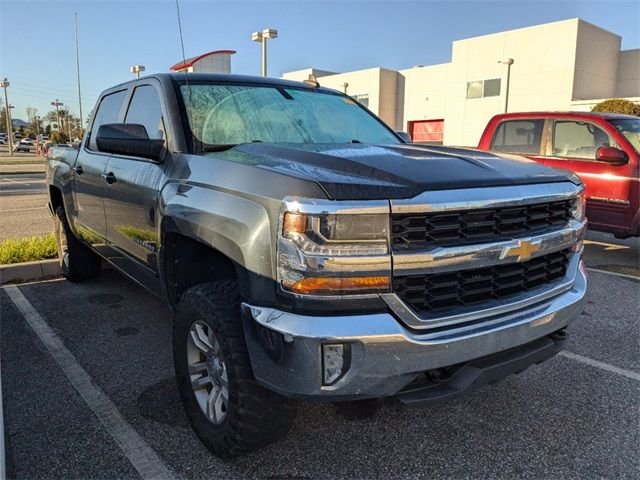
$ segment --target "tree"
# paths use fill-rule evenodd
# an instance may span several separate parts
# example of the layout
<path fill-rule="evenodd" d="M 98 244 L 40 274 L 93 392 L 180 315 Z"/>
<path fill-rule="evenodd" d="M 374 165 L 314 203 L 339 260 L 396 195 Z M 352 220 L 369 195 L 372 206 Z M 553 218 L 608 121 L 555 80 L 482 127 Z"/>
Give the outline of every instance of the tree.
<path fill-rule="evenodd" d="M 51 134 L 51 132 L 52 128 L 50 124 L 47 124 L 44 129 L 44 131 L 47 136 Z"/>
<path fill-rule="evenodd" d="M 599 103 L 592 108 L 591 112 L 598 112 L 615 113 L 640 116 L 640 104 L 625 99 L 617 98 L 609 99 Z"/>
<path fill-rule="evenodd" d="M 50 134 L 49 140 L 53 143 L 67 143 L 69 142 L 69 138 L 67 134 L 63 132 L 59 132 L 57 131 Z"/>
<path fill-rule="evenodd" d="M 43 119 L 50 127 L 51 129 L 51 125 L 52 125 L 57 128 L 59 126 L 57 125 L 58 119 L 57 114 L 55 110 L 52 110 L 47 113 L 43 118 Z"/>

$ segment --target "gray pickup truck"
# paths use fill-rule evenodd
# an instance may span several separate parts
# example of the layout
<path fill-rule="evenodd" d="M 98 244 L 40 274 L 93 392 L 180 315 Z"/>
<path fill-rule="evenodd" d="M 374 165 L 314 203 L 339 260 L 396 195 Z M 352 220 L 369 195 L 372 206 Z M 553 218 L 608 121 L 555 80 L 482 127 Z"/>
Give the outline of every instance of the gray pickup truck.
<path fill-rule="evenodd" d="M 577 177 L 518 157 L 461 149 L 413 145 L 348 96 L 315 84 L 239 76 L 191 74 L 159 74 L 118 85 L 101 94 L 80 149 L 51 149 L 47 177 L 63 275 L 72 282 L 96 278 L 103 260 L 167 302 L 174 309 L 173 348 L 177 382 L 188 417 L 203 443 L 220 457 L 234 457 L 265 446 L 286 433 L 295 416 L 297 399 L 333 402 L 394 396 L 411 407 L 437 405 L 552 357 L 566 344 L 568 324 L 580 314 L 587 281 L 581 257 L 585 225 L 583 185 Z"/>

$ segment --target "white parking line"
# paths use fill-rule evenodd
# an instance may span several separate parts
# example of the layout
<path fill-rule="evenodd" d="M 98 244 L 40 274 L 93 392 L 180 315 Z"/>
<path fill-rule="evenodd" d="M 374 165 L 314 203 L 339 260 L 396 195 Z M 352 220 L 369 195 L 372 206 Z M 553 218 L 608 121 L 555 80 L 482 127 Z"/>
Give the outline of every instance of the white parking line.
<path fill-rule="evenodd" d="M 4 424 L 3 418 L 4 416 L 2 397 L 1 365 L 0 368 L 0 480 L 4 480 L 7 478 L 6 471 L 5 439 Z"/>
<path fill-rule="evenodd" d="M 613 373 L 638 381 L 640 381 L 640 373 L 638 373 L 628 370 L 603 362 L 598 361 L 584 356 L 567 351 L 562 351 L 557 354 L 584 364 L 588 365 Z"/>
<path fill-rule="evenodd" d="M 632 275 L 619 273 L 595 268 L 587 267 L 587 270 L 590 271 L 606 274 L 614 276 L 636 280 L 640 280 L 640 277 Z"/>
<path fill-rule="evenodd" d="M 3 288 L 58 364 L 68 379 L 119 446 L 122 451 L 143 479 L 173 479 L 173 475 L 155 452 L 122 416 L 116 407 L 106 395 L 96 384 L 37 311 L 16 286 L 7 286 Z"/>

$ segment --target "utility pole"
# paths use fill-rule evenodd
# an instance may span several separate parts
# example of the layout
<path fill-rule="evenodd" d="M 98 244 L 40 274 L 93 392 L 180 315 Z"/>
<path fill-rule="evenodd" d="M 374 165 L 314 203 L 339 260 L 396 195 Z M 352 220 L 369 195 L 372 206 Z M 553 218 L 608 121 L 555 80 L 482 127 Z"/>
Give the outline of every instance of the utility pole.
<path fill-rule="evenodd" d="M 78 28 L 77 15 L 78 13 L 74 13 L 74 28 L 75 32 L 76 54 L 76 59 L 77 81 L 78 96 L 79 106 L 79 114 L 80 122 L 79 129 L 82 136 L 83 132 L 83 121 L 82 102 L 81 98 L 80 75 L 79 52 Z"/>
<path fill-rule="evenodd" d="M 55 106 L 57 119 L 57 129 L 59 133 L 60 131 L 61 126 L 59 110 L 59 106 L 63 106 L 64 104 L 57 99 L 56 100 L 51 102 L 51 105 Z"/>
<path fill-rule="evenodd" d="M 6 76 L 0 84 L 0 86 L 4 89 L 5 111 L 7 126 L 7 134 L 9 141 L 9 152 L 10 156 L 13 156 L 13 132 L 12 125 L 11 116 L 8 99 L 7 88 L 10 84 Z"/>

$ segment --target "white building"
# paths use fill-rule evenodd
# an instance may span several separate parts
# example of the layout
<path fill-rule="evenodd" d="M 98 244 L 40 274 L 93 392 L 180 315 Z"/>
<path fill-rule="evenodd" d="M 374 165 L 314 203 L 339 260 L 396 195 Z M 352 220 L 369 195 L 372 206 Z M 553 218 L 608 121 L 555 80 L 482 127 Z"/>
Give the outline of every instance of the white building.
<path fill-rule="evenodd" d="M 466 39 L 453 42 L 450 63 L 416 67 L 398 71 L 378 68 L 342 73 L 327 72 L 311 68 L 283 74 L 283 78 L 303 81 L 313 72 L 321 85 L 344 91 L 358 99 L 393 128 L 411 133 L 415 141 L 443 142 L 448 145 L 476 146 L 483 130 L 491 116 L 505 111 L 507 72 L 506 59 L 514 59 L 510 71 L 508 112 L 548 110 L 587 110 L 603 99 L 618 97 L 640 101 L 640 49 L 620 51 L 621 37 L 580 19 L 562 21 Z"/>
<path fill-rule="evenodd" d="M 216 50 L 192 57 L 177 63 L 169 68 L 171 71 L 178 72 L 201 73 L 218 73 L 227 74 L 231 72 L 231 55 L 235 54 L 236 50 Z"/>

